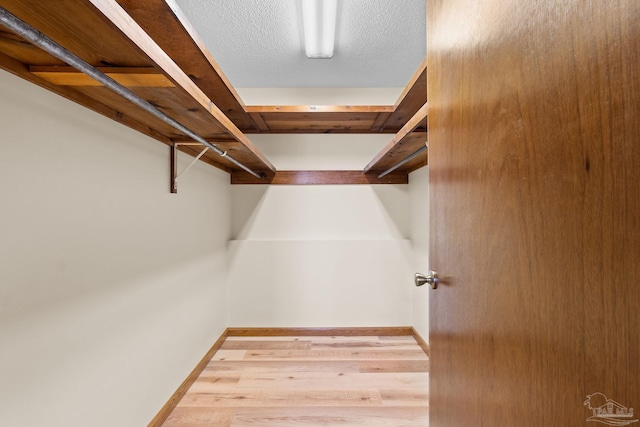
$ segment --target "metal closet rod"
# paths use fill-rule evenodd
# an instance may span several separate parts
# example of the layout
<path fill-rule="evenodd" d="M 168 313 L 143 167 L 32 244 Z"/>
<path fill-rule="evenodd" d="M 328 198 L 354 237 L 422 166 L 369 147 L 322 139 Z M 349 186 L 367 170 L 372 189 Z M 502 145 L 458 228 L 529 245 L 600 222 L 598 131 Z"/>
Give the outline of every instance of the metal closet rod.
<path fill-rule="evenodd" d="M 428 148 L 426 145 L 421 148 L 415 152 L 399 162 L 394 165 L 385 171 L 378 175 L 378 178 L 381 178 L 392 172 L 410 161 L 416 157 L 423 152 L 425 152 Z"/>
<path fill-rule="evenodd" d="M 31 26 L 15 16 L 0 6 L 0 22 L 6 27 L 45 51 L 96 80 L 114 92 L 153 115 L 159 119 L 220 155 L 260 180 L 263 177 L 226 153 L 227 152 L 214 145 L 166 114 L 150 103 L 83 60 Z"/>

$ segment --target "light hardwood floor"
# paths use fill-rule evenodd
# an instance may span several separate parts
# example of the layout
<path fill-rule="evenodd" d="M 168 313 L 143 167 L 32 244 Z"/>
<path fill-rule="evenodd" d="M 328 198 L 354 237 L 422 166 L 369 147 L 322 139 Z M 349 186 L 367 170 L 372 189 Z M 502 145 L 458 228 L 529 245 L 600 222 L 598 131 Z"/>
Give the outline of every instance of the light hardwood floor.
<path fill-rule="evenodd" d="M 412 336 L 300 336 L 296 337 L 228 337 L 164 423 L 163 427 L 188 426 L 263 426 L 267 427 L 316 426 L 395 426 L 428 426 L 428 358 Z"/>

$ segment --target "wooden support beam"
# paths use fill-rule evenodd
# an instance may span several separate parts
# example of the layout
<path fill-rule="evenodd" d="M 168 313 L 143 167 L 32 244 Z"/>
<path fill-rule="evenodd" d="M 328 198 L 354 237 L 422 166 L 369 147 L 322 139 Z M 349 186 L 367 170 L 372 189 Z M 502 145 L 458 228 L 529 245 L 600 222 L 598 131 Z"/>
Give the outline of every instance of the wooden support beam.
<path fill-rule="evenodd" d="M 401 129 L 393 138 L 374 158 L 364 169 L 365 173 L 377 171 L 384 171 L 398 161 L 411 154 L 405 147 L 410 141 L 413 150 L 412 152 L 416 151 L 422 145 L 426 142 L 426 133 L 418 134 L 420 136 L 424 135 L 424 142 L 418 143 L 414 150 L 415 140 L 414 129 L 427 117 L 427 109 L 428 103 L 425 103 L 418 111 Z"/>
<path fill-rule="evenodd" d="M 174 87 L 173 82 L 154 68 L 148 67 L 95 67 L 97 69 L 116 81 L 126 87 Z M 72 67 L 66 66 L 30 66 L 29 71 L 33 74 L 47 81 L 60 86 L 102 86 L 102 84 Z"/>
<path fill-rule="evenodd" d="M 408 176 L 406 172 L 394 172 L 389 174 L 382 178 L 378 178 L 374 175 L 368 175 L 356 170 L 357 171 L 277 171 L 271 180 L 259 180 L 250 175 L 245 172 L 238 171 L 231 174 L 231 184 L 259 184 L 282 185 L 341 185 L 350 184 L 354 185 L 373 184 L 408 184 Z"/>
<path fill-rule="evenodd" d="M 269 131 L 269 127 L 263 119 L 260 113 L 249 113 L 249 115 L 253 122 L 260 131 L 267 132 Z"/>
<path fill-rule="evenodd" d="M 371 131 L 374 132 L 380 132 L 382 131 L 387 120 L 390 117 L 391 113 L 387 112 L 388 113 L 379 113 L 378 116 L 375 121 L 371 127 Z"/>

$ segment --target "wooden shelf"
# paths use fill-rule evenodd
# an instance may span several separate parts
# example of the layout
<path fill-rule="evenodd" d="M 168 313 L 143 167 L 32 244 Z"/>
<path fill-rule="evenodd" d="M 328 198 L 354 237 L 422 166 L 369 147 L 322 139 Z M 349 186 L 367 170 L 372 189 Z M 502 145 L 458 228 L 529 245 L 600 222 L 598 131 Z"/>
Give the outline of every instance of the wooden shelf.
<path fill-rule="evenodd" d="M 247 106 L 246 110 L 258 125 L 259 133 L 379 133 L 380 123 L 385 121 L 393 111 L 393 106 L 317 106 Z"/>
<path fill-rule="evenodd" d="M 324 105 L 304 106 L 246 106 L 245 109 L 253 119 L 257 126 L 256 130 L 245 130 L 249 133 L 396 133 L 410 120 L 425 102 L 427 98 L 426 87 L 426 59 L 421 63 L 394 106 L 328 106 Z M 416 124 L 415 132 L 426 132 L 426 115 L 423 120 Z"/>
<path fill-rule="evenodd" d="M 243 102 L 188 20 L 174 0 L 117 0 L 122 7 L 171 58 L 238 128 L 244 133 L 257 130 L 257 126 L 245 110 Z"/>
<path fill-rule="evenodd" d="M 118 2 L 129 14 L 185 72 L 232 122 L 244 133 L 250 134 L 257 133 L 396 133 L 415 113 L 426 100 L 426 58 L 419 66 L 395 104 L 387 106 L 246 106 L 230 83 L 174 0 L 118 0 Z M 426 130 L 426 122 L 421 124 L 419 130 Z"/>
<path fill-rule="evenodd" d="M 417 151 L 427 143 L 427 132 L 415 131 L 425 119 L 426 121 L 428 104 L 424 104 L 393 138 L 374 158 L 364 169 L 364 172 L 368 174 L 378 174 L 390 168 Z M 401 171 L 408 173 L 427 164 L 427 152 L 402 166 Z"/>
<path fill-rule="evenodd" d="M 381 184 L 408 184 L 408 177 L 406 173 L 401 172 L 389 174 L 382 178 L 377 178 L 376 176 L 365 174 L 361 171 L 277 171 L 274 177 L 269 180 L 259 180 L 245 172 L 240 171 L 231 173 L 231 184 L 259 184 L 282 185 L 342 185 Z"/>
<path fill-rule="evenodd" d="M 275 184 L 334 184 L 407 183 L 407 172 L 426 164 L 426 155 L 415 159 L 384 179 L 373 178 L 374 172 L 386 169 L 426 141 L 426 61 L 422 62 L 395 104 L 383 106 L 245 106 L 174 0 L 66 0 L 62 2 L 48 2 L 40 0 L 3 0 L 3 7 L 93 66 L 99 69 L 203 138 L 215 144 L 234 158 L 265 177 L 261 182 Z M 0 68 L 67 98 L 166 144 L 189 141 L 188 136 L 11 32 L 0 27 Z M 254 146 L 246 135 L 256 133 L 397 133 L 391 143 L 362 171 L 277 171 L 267 158 Z M 208 151 L 201 160 L 232 174 L 232 183 L 252 183 L 256 180 L 223 157 Z M 179 150 L 195 156 L 200 147 L 182 146 Z"/>
<path fill-rule="evenodd" d="M 426 57 L 415 72 L 394 106 L 394 111 L 383 125 L 381 131 L 387 129 L 391 129 L 395 132 L 399 131 L 418 111 L 427 100 L 427 82 Z M 415 129 L 416 131 L 425 132 L 427 131 L 426 115 L 423 121 L 419 122 Z"/>
<path fill-rule="evenodd" d="M 130 90 L 205 139 L 219 139 L 229 141 L 229 155 L 252 169 L 269 176 L 275 172 L 275 168 L 238 128 L 162 49 L 129 16 L 116 2 L 102 0 L 95 0 L 91 3 L 80 0 L 70 0 L 63 2 L 46 2 L 35 0 L 7 0 L 2 3 L 4 8 L 95 67 L 108 67 L 110 72 L 117 70 L 116 74 L 145 76 L 147 85 L 124 83 Z M 171 144 L 174 139 L 185 139 L 187 136 L 145 111 L 100 85 L 85 85 L 87 81 L 78 83 L 79 76 L 70 74 L 70 69 L 58 60 L 10 32 L 0 32 L 0 67 L 146 134 L 166 144 Z M 214 153 L 207 153 L 202 160 L 230 172 L 239 168 L 235 165 Z M 163 84 L 149 84 L 149 79 L 156 79 Z"/>

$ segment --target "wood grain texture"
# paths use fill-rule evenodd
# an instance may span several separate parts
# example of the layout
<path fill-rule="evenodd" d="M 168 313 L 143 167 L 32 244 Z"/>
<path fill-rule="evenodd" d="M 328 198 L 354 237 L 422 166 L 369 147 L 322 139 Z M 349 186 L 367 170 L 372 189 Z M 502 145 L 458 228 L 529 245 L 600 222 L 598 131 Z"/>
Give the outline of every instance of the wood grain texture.
<path fill-rule="evenodd" d="M 174 84 L 165 76 L 153 68 L 127 67 L 95 67 L 100 71 L 116 81 L 126 87 L 174 87 Z M 66 66 L 30 66 L 29 71 L 37 76 L 54 84 L 64 86 L 101 86 L 103 84 L 83 73 L 76 70 L 72 67 Z"/>
<path fill-rule="evenodd" d="M 415 328 L 412 328 L 411 333 L 412 331 L 412 335 L 418 344 L 427 355 L 429 356 L 430 352 L 429 347 L 429 345 L 420 334 L 419 334 Z"/>
<path fill-rule="evenodd" d="M 401 129 L 416 113 L 424 104 L 427 100 L 427 59 L 425 58 L 414 73 L 396 102 L 394 106 L 394 111 L 382 126 L 383 129 L 387 128 L 397 130 Z M 418 131 L 426 132 L 426 120 L 418 124 Z"/>
<path fill-rule="evenodd" d="M 394 106 L 348 106 L 326 105 L 288 105 L 286 106 L 246 106 L 245 109 L 259 126 L 260 132 L 265 133 L 372 133 L 383 131 L 380 123 L 382 119 L 388 117 L 394 110 Z"/>
<path fill-rule="evenodd" d="M 426 132 L 414 132 L 415 128 L 427 118 L 427 113 L 428 105 L 426 102 L 418 111 L 379 152 L 363 169 L 365 173 L 377 171 L 379 172 L 384 171 L 393 166 L 421 148 L 427 143 L 427 136 Z M 424 157 L 426 161 L 426 152 Z M 404 165 L 405 170 L 408 167 Z"/>
<path fill-rule="evenodd" d="M 156 66 L 175 83 L 176 87 L 184 91 L 213 117 L 233 138 L 244 146 L 247 156 L 255 157 L 254 161 L 261 163 L 261 167 L 255 168 L 259 172 L 270 174 L 275 173 L 275 168 L 269 161 L 236 126 L 187 75 L 173 60 L 126 12 L 120 5 L 113 0 L 85 0 L 92 4 L 104 17 L 108 24 L 120 30 L 133 45 L 151 59 Z M 228 163 L 228 167 L 233 170 L 238 168 L 223 158 L 219 158 L 220 163 Z"/>
<path fill-rule="evenodd" d="M 269 131 L 269 127 L 263 119 L 260 113 L 249 113 L 250 118 L 252 119 L 255 125 L 261 132 L 265 132 Z"/>
<path fill-rule="evenodd" d="M 316 133 L 339 132 L 394 132 L 401 128 L 420 107 L 426 98 L 426 59 L 422 62 L 393 106 L 245 106 L 236 92 L 174 0 L 116 0 L 136 21 L 190 77 L 238 127 L 243 133 L 264 132 L 309 132 Z M 328 112 L 340 112 L 340 117 L 321 114 Z"/>
<path fill-rule="evenodd" d="M 184 125 L 203 137 L 232 136 L 238 143 L 235 158 L 252 168 L 263 171 L 268 175 L 273 169 L 251 143 L 211 102 L 195 85 L 114 1 L 94 1 L 96 7 L 102 7 L 99 12 L 90 1 L 66 0 L 58 2 L 25 1 L 5 0 L 3 7 L 94 66 L 141 69 L 154 68 L 162 71 L 164 78 L 170 81 L 173 87 L 141 85 L 129 86 L 132 91 Z M 165 138 L 185 138 L 180 132 L 101 86 L 76 86 L 77 92 L 86 95 L 71 98 L 91 108 L 100 103 L 157 131 Z M 29 67 L 63 65 L 48 54 L 44 54 L 17 36 L 7 36 L 3 32 L 0 36 L 0 47 L 6 55 Z M 209 153 L 202 159 L 225 170 L 238 168 L 224 158 Z M 100 12 L 106 13 L 115 23 Z M 85 102 L 90 97 L 93 101 Z"/>
<path fill-rule="evenodd" d="M 416 426 L 424 427 L 428 426 L 423 420 L 428 419 L 428 408 L 424 407 L 350 408 L 337 407 L 325 408 L 307 408 L 263 408 L 258 415 L 251 410 L 238 409 L 233 420 L 233 426 L 244 427 L 266 426 L 275 427 L 283 427 L 323 425 L 345 426 L 356 425 L 375 427 L 383 427 Z"/>
<path fill-rule="evenodd" d="M 4 0 L 3 7 L 97 68 L 101 69 L 135 93 L 206 140 L 218 139 L 224 141 L 220 148 L 250 168 L 262 174 L 266 179 L 245 179 L 243 172 L 231 177 L 236 183 L 315 184 L 387 184 L 408 183 L 407 173 L 426 164 L 426 156 L 421 156 L 405 166 L 402 171 L 379 180 L 373 176 L 363 176 L 356 171 L 322 173 L 303 171 L 285 171 L 276 177 L 274 167 L 246 136 L 244 132 L 291 133 L 396 133 L 425 101 L 423 76 L 426 68 L 422 63 L 394 106 L 245 106 L 175 2 L 160 0 L 63 0 L 56 2 L 45 2 L 38 0 Z M 16 74 L 96 111 L 106 112 L 109 117 L 164 142 L 185 140 L 186 135 L 124 99 L 9 31 L 0 30 L 0 51 L 15 62 L 5 68 L 15 70 L 27 67 L 39 80 L 22 72 Z M 201 160 L 228 172 L 240 169 L 226 158 L 209 151 Z M 424 136 L 425 127 L 422 122 L 416 126 L 417 133 L 407 140 L 416 141 Z M 191 154 L 195 149 L 180 149 Z M 75 91 L 62 88 L 73 87 Z"/>
<path fill-rule="evenodd" d="M 259 132 L 266 133 L 396 133 L 409 121 L 424 104 L 427 98 L 426 87 L 426 58 L 418 68 L 394 105 L 371 106 L 299 105 L 275 106 L 246 106 L 245 109 L 255 122 Z M 422 133 L 426 132 L 426 119 L 422 119 L 413 128 Z"/>
<path fill-rule="evenodd" d="M 413 75 L 394 105 L 370 106 L 300 105 L 290 106 L 246 106 L 245 109 L 249 114 L 258 128 L 254 132 L 269 133 L 396 133 L 409 121 L 424 104 L 427 99 L 426 84 L 426 57 Z M 416 130 L 422 133 L 426 132 L 426 120 L 422 120 L 416 126 Z M 247 129 L 249 133 L 254 131 Z"/>
<path fill-rule="evenodd" d="M 241 329 L 228 329 L 225 342 L 166 420 L 163 426 L 266 426 L 334 425 L 401 426 L 427 426 L 429 413 L 428 394 L 428 358 L 410 333 L 411 328 L 335 328 L 310 330 L 315 335 L 304 335 L 306 328 L 280 329 Z M 351 334 L 360 329 L 370 334 L 379 329 L 386 334 L 400 331 L 408 335 L 354 335 L 344 336 L 328 334 L 342 330 Z M 343 352 L 352 353 L 356 347 L 360 355 L 348 361 L 335 357 Z M 250 354 L 265 351 L 270 353 L 270 360 L 256 360 Z M 247 335 L 253 330 L 265 335 L 261 336 Z M 279 332 L 290 335 L 273 335 Z"/>
<path fill-rule="evenodd" d="M 231 176 L 231 184 L 254 184 L 287 185 L 329 185 L 348 184 L 359 185 L 382 184 L 408 184 L 408 178 L 407 171 L 400 170 L 391 173 L 379 179 L 376 174 L 365 174 L 361 171 L 278 171 L 269 179 L 258 179 L 245 172 L 233 172 Z"/>
<path fill-rule="evenodd" d="M 147 57 L 140 55 L 140 51 L 125 38 L 121 37 L 116 29 L 105 24 L 103 18 L 80 0 L 61 0 L 54 2 L 38 0 L 2 0 L 2 7 L 94 66 L 141 67 L 154 66 Z M 30 65 L 67 65 L 17 36 L 5 37 L 0 46 L 4 53 Z"/>
<path fill-rule="evenodd" d="M 240 328 L 234 327 L 226 329 L 229 337 L 240 337 L 244 336 L 257 337 L 267 337 L 298 336 L 302 335 L 307 336 L 332 336 L 336 335 L 343 336 L 397 336 L 412 335 L 412 327 L 404 326 L 398 327 L 359 327 L 347 328 L 343 327 L 337 328 L 263 328 L 259 327 L 251 328 Z"/>
<path fill-rule="evenodd" d="M 640 2 L 635 0 L 589 1 L 565 0 L 477 0 L 428 0 L 428 60 L 431 235 L 430 263 L 443 279 L 430 297 L 431 423 L 439 427 L 476 426 L 513 426 L 526 427 L 603 425 L 586 421 L 593 413 L 583 403 L 589 394 L 599 392 L 627 407 L 640 406 L 640 261 L 640 119 Z"/>
<path fill-rule="evenodd" d="M 49 65 L 56 65 L 63 66 L 67 64 L 55 58 L 46 52 L 35 46 L 27 42 L 21 37 L 8 30 L 4 27 L 0 27 L 0 52 L 2 52 L 6 55 L 22 63 Z"/>
<path fill-rule="evenodd" d="M 254 130 L 255 126 L 245 111 L 243 102 L 186 17 L 174 0 L 116 0 L 126 11 L 175 62 L 203 92 L 242 132 Z"/>

